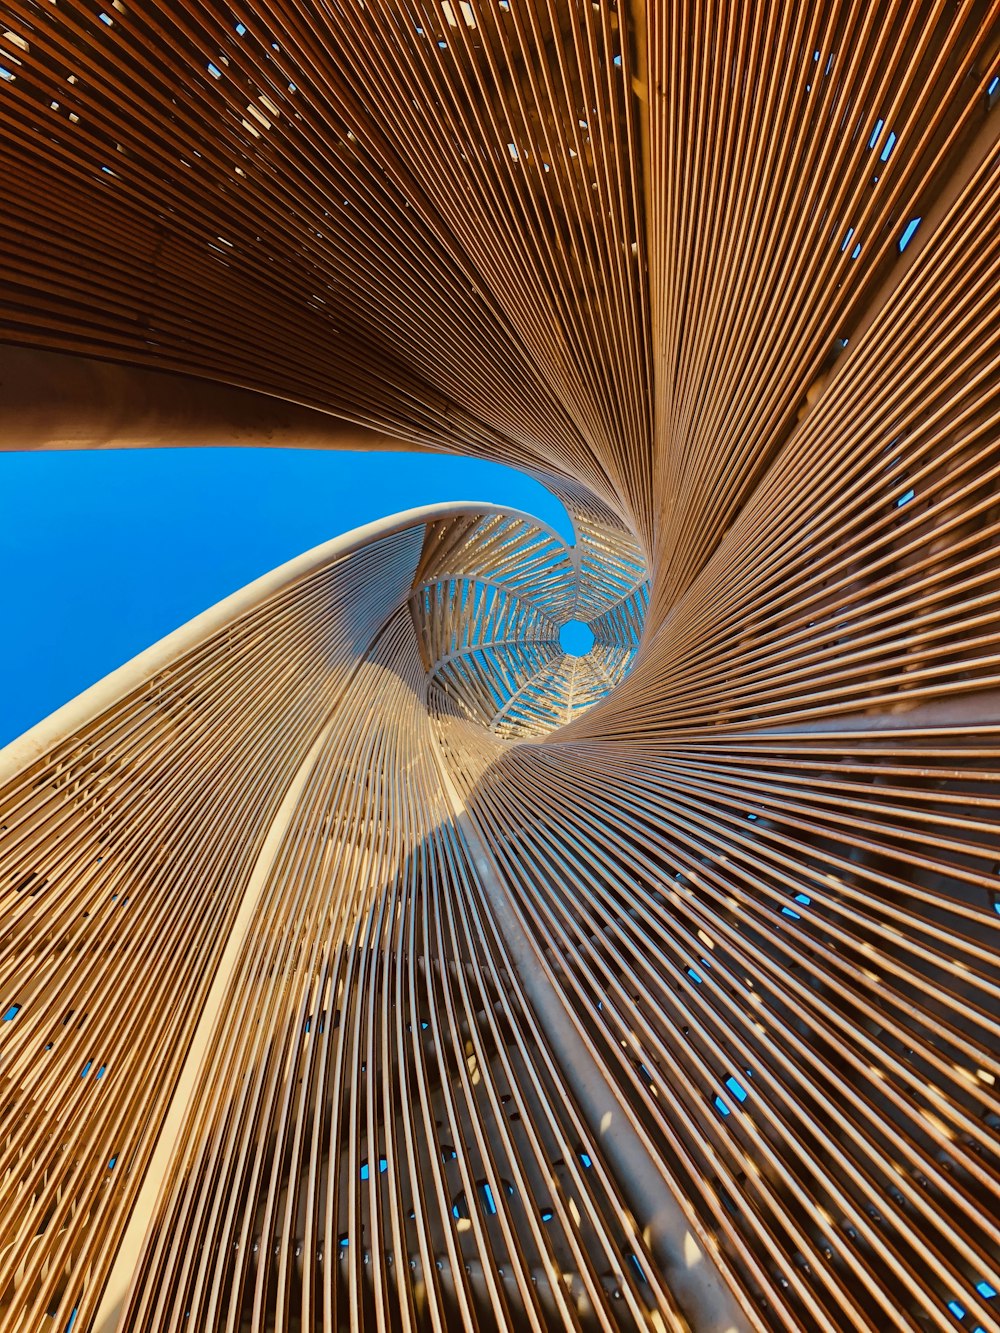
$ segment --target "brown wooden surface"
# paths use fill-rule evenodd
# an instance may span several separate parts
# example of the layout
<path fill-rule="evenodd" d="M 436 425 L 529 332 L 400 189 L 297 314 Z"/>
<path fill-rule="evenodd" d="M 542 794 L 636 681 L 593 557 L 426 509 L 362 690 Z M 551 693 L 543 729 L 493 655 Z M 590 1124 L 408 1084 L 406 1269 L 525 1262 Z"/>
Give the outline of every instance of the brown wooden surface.
<path fill-rule="evenodd" d="M 607 3 L 221 4 L 8 0 L 0 32 L 0 338 L 26 374 L 4 424 L 5 448 L 183 441 L 199 422 L 242 443 L 384 441 L 466 453 L 526 467 L 563 497 L 578 529 L 574 548 L 524 517 L 472 506 L 414 512 L 314 551 L 181 630 L 0 754 L 0 1328 L 228 1330 L 551 1328 L 970 1330 L 998 1328 L 1000 781 L 1000 405 L 998 4 Z M 63 403 L 38 414 L 26 385 L 51 379 L 54 356 L 77 366 Z M 574 663 L 558 649 L 559 624 L 576 615 L 594 626 L 596 649 Z"/>

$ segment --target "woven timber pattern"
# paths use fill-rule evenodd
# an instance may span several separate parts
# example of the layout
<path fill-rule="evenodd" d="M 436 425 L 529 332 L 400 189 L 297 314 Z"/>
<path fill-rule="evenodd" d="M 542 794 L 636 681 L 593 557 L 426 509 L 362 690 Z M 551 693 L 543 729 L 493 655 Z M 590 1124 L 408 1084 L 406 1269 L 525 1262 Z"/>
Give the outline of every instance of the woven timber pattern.
<path fill-rule="evenodd" d="M 1000 6 L 993 0 L 741 4 L 733 0 L 297 0 L 6 0 L 0 25 L 0 340 L 286 398 L 412 444 L 525 467 L 566 501 L 578 542 L 485 505 L 409 516 L 296 561 L 185 629 L 0 763 L 0 1327 L 21 1331 L 415 1329 L 995 1330 L 1000 1327 L 998 958 L 1000 754 Z M 596 647 L 580 660 L 561 654 L 560 624 L 588 620 Z"/>

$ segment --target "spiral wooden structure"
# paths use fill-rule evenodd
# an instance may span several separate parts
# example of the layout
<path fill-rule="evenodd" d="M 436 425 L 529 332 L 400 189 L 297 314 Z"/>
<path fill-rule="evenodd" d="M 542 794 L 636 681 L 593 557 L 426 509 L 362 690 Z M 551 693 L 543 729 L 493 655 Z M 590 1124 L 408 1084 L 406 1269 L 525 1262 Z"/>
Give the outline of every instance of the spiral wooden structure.
<path fill-rule="evenodd" d="M 0 753 L 0 1325 L 5 1333 L 477 1329 L 998 1330 L 1000 752 L 1000 5 L 996 0 L 785 0 L 271 0 L 6 0 L 0 27 L 0 417 L 7 448 L 221 443 L 428 448 L 469 453 L 527 468 L 564 498 L 578 533 L 573 547 L 530 518 L 471 503 L 411 512 L 337 539 L 241 591 L 121 669 Z M 591 623 L 595 649 L 568 659 L 558 630 L 571 617 Z"/>

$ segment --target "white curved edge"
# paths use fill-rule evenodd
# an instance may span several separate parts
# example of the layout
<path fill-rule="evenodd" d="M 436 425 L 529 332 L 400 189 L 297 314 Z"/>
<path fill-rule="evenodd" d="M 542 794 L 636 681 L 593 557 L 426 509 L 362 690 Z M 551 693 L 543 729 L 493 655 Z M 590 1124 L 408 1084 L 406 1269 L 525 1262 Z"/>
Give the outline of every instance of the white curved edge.
<path fill-rule="evenodd" d="M 7 783 L 126 694 L 142 686 L 166 666 L 269 598 L 326 566 L 372 543 L 413 527 L 468 514 L 495 514 L 528 522 L 547 533 L 572 552 L 576 551 L 552 527 L 524 511 L 475 501 L 455 501 L 414 508 L 359 527 L 319 545 L 281 565 L 214 604 L 77 695 L 0 750 L 0 786 Z"/>

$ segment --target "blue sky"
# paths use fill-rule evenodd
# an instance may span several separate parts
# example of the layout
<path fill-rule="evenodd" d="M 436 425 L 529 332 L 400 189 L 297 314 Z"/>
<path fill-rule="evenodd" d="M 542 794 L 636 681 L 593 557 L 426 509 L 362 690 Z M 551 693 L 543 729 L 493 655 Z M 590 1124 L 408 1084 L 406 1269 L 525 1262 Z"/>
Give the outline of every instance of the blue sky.
<path fill-rule="evenodd" d="M 532 478 L 497 464 L 438 455 L 209 448 L 205 449 L 0 453 L 0 574 L 4 591 L 5 650 L 0 656 L 0 747 L 98 679 L 210 605 L 293 556 L 356 526 L 420 504 L 457 500 L 479 500 L 528 511 L 572 539 L 572 530 L 560 501 Z"/>

